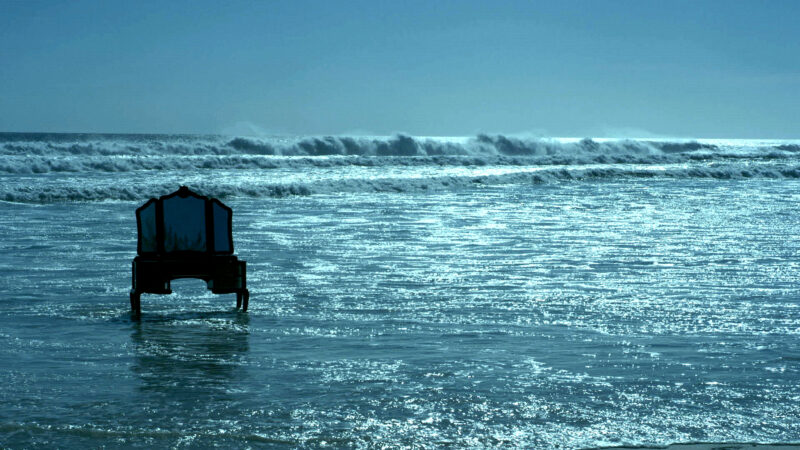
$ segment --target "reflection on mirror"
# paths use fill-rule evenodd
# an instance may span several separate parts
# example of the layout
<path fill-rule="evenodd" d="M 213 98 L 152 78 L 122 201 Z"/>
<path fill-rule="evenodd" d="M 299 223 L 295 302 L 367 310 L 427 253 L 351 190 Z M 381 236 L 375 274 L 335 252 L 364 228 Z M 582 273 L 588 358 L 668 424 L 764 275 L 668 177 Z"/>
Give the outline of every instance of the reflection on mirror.
<path fill-rule="evenodd" d="M 147 206 L 143 208 L 139 211 L 140 224 L 141 228 L 140 232 L 141 246 L 141 252 L 156 252 L 157 250 L 156 210 L 156 203 L 152 202 Z"/>
<path fill-rule="evenodd" d="M 230 211 L 227 210 L 215 201 L 213 205 L 214 237 L 214 251 L 219 252 L 232 252 L 231 234 L 229 229 L 230 221 Z"/>
<path fill-rule="evenodd" d="M 191 196 L 183 198 L 177 196 L 163 200 L 164 218 L 164 252 L 189 251 L 206 252 L 206 244 L 205 201 Z"/>

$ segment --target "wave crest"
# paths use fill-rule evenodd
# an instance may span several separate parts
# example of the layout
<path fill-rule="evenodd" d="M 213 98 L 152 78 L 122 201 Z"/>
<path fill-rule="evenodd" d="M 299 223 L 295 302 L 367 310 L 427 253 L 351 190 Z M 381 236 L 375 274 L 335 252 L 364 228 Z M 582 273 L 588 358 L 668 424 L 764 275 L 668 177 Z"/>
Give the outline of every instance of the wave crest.
<path fill-rule="evenodd" d="M 536 156 L 551 155 L 620 154 L 657 155 L 718 150 L 718 145 L 693 141 L 662 142 L 643 140 L 595 140 L 587 138 L 579 141 L 542 138 L 524 138 L 501 135 L 480 134 L 471 138 L 428 138 L 399 134 L 387 137 L 329 136 L 291 138 L 268 138 L 212 136 L 66 135 L 0 133 L 0 154 L 34 156 L 130 156 L 211 155 L 317 156 L 380 156 L 395 157 L 456 155 L 463 156 Z M 779 151 L 797 152 L 798 145 L 783 144 L 773 147 Z"/>
<path fill-rule="evenodd" d="M 436 166 L 509 165 L 668 164 L 702 161 L 719 162 L 734 160 L 794 160 L 800 157 L 800 145 L 778 141 L 770 145 L 720 145 L 695 141 L 601 140 L 565 140 L 481 134 L 471 138 L 422 138 L 401 134 L 389 137 L 330 136 L 295 138 L 271 138 L 179 136 L 110 136 L 80 135 L 71 140 L 62 136 L 55 140 L 51 136 L 21 135 L 9 140 L 8 133 L 0 133 L 0 173 L 33 174 L 56 172 L 121 172 L 163 170 L 223 169 L 233 170 L 351 166 Z"/>

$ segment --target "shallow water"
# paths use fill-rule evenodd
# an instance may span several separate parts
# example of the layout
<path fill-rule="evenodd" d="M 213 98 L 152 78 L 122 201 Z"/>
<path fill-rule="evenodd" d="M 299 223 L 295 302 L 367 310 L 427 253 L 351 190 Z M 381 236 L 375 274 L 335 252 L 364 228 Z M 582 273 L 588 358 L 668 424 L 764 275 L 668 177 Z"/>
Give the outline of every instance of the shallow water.
<path fill-rule="evenodd" d="M 0 202 L 0 439 L 0 445 L 12 447 L 187 446 L 488 446 L 581 448 L 608 445 L 660 445 L 688 441 L 800 442 L 800 255 L 799 179 L 763 177 L 740 179 L 652 176 L 524 183 L 503 181 L 401 192 L 369 190 L 282 196 L 229 195 L 225 202 L 234 209 L 234 240 L 238 255 L 248 261 L 249 313 L 236 312 L 234 295 L 214 296 L 197 280 L 175 280 L 171 296 L 142 296 L 143 320 L 132 321 L 129 313 L 130 263 L 136 248 L 134 211 L 140 200 Z M 123 175 L 52 173 L 32 176 L 31 193 L 74 179 L 142 177 L 138 172 Z M 219 172 L 157 172 L 154 176 L 167 180 L 220 175 Z M 239 183 L 266 175 L 250 168 L 235 174 Z M 20 190 L 23 175 L 6 175 L 8 189 Z"/>

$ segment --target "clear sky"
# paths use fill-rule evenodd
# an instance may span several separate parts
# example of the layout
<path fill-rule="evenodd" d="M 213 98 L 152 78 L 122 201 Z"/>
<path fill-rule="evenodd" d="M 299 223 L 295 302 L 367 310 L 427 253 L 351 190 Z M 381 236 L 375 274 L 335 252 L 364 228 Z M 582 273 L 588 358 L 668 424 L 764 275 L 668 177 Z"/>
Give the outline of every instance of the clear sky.
<path fill-rule="evenodd" d="M 800 138 L 800 1 L 644 1 L 404 1 L 400 0 L 240 2 L 236 1 L 0 1 L 0 131 L 245 133 L 249 131 L 285 134 L 360 134 L 469 135 L 477 133 L 530 133 L 557 136 L 635 136 Z"/>

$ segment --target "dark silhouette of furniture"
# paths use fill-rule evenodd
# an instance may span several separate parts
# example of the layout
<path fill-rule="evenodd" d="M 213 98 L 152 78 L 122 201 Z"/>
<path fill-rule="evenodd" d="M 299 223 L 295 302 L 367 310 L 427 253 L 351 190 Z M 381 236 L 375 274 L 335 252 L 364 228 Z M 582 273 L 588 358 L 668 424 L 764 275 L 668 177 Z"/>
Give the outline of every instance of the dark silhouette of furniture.
<path fill-rule="evenodd" d="M 137 254 L 132 264 L 132 286 L 130 297 L 132 313 L 139 317 L 141 313 L 141 293 L 172 294 L 170 280 L 181 278 L 196 278 L 204 280 L 214 294 L 236 293 L 237 299 L 236 307 L 247 311 L 249 300 L 249 292 L 246 285 L 246 263 L 233 255 L 232 222 L 232 210 L 218 200 L 199 195 L 182 185 L 176 192 L 149 201 L 136 210 L 138 235 Z"/>

